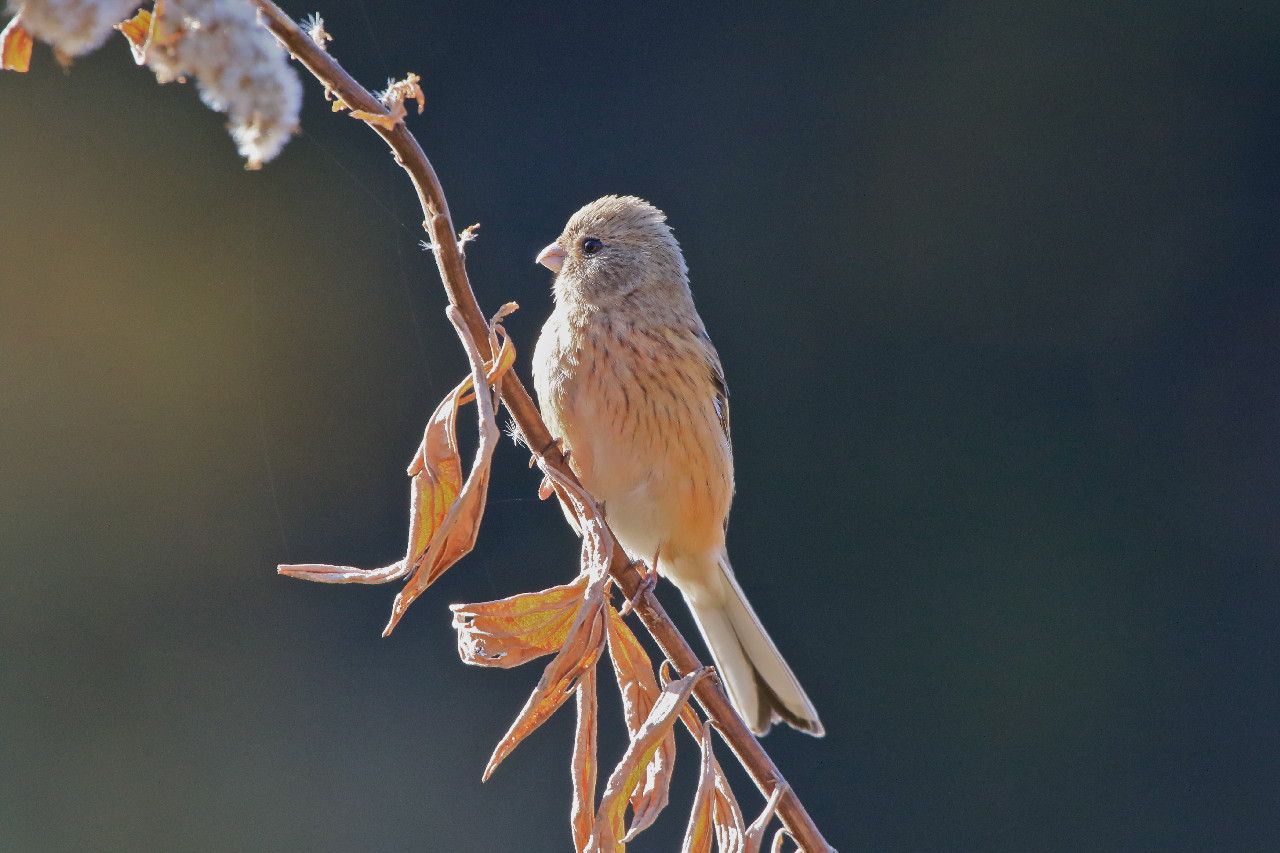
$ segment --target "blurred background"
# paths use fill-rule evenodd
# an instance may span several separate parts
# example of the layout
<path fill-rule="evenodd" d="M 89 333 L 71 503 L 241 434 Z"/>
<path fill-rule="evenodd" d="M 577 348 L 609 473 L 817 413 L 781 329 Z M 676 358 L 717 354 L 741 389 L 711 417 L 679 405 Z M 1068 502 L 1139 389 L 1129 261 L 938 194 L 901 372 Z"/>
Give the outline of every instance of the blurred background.
<path fill-rule="evenodd" d="M 360 2 L 286 8 L 326 17 L 334 55 L 370 87 L 413 70 L 422 76 L 428 111 L 409 120 L 440 174 L 458 227 L 483 223 L 468 266 L 482 306 L 522 303 L 510 321 L 523 373 L 549 304 L 549 274 L 532 260 L 578 206 L 604 193 L 640 194 L 669 212 L 732 391 L 739 494 L 728 541 L 741 581 L 824 715 L 824 741 L 776 730 L 765 743 L 831 842 L 844 851 L 1252 851 L 1280 848 L 1280 628 L 1277 338 L 1280 332 L 1280 4 L 956 1 L 742 6 Z M 491 672 L 459 664 L 446 606 L 559 584 L 573 575 L 577 546 L 555 506 L 539 502 L 525 452 L 503 442 L 478 549 L 417 602 L 391 639 L 380 638 L 395 587 L 330 587 L 277 577 L 276 563 L 321 561 L 378 567 L 402 555 L 407 527 L 408 464 L 430 410 L 465 370 L 408 183 L 374 133 L 330 110 L 309 78 L 301 134 L 262 172 L 244 172 L 222 123 L 186 85 L 157 86 L 118 37 L 64 73 L 39 45 L 31 73 L 0 75 L 0 846 L 13 851 L 265 851 L 568 850 L 570 709 L 536 732 L 483 787 L 480 771 L 543 667 Z M 633 850 L 672 851 L 683 833 L 697 752 L 685 738 L 672 807 Z M 604 702 L 602 762 L 622 752 L 617 699 Z M 688 615 L 669 586 L 662 597 L 687 627 Z"/>

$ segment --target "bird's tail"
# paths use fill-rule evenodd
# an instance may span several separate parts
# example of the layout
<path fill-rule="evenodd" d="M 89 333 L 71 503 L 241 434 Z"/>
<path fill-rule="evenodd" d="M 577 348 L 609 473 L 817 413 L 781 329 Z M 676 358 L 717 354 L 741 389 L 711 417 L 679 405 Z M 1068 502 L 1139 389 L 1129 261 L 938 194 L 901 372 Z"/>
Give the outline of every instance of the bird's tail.
<path fill-rule="evenodd" d="M 680 584 L 732 702 L 754 733 L 765 734 L 774 721 L 780 720 L 797 729 L 819 737 L 826 733 L 812 703 L 762 625 L 737 582 L 726 556 L 721 552 L 715 568 L 705 567 L 686 575 L 712 581 L 697 584 L 700 589 L 689 589 L 686 584 Z"/>

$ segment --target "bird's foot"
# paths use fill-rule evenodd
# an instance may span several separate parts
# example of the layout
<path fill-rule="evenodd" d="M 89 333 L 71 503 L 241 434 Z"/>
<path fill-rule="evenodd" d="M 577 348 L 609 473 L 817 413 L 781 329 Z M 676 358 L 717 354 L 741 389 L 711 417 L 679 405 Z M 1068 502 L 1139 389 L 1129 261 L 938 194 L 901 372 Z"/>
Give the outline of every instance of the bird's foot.
<path fill-rule="evenodd" d="M 563 439 L 555 438 L 543 448 L 541 452 L 530 456 L 529 467 L 533 467 L 553 449 L 557 449 L 560 453 L 563 462 L 567 464 L 570 457 L 570 451 L 563 446 Z M 551 477 L 544 476 L 538 490 L 539 499 L 546 500 L 556 492 Z"/>
<path fill-rule="evenodd" d="M 640 582 L 635 593 L 626 601 L 618 614 L 625 616 L 633 610 L 641 597 L 656 587 L 658 576 L 657 566 L 659 554 L 655 553 L 651 566 L 647 565 L 642 561 L 634 561 L 630 564 L 636 570 L 640 577 Z"/>
<path fill-rule="evenodd" d="M 528 467 L 532 468 L 553 449 L 558 450 L 564 462 L 567 463 L 571 455 L 571 451 L 563 446 L 563 438 L 555 438 L 538 453 L 531 455 Z"/>

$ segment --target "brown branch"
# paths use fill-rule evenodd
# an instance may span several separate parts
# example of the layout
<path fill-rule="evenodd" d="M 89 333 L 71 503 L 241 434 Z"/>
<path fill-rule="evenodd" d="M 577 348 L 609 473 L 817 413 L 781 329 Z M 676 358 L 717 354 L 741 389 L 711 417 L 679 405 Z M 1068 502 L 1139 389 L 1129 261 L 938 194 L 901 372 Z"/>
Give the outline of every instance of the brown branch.
<path fill-rule="evenodd" d="M 442 282 L 450 303 L 457 308 L 486 360 L 490 358 L 488 325 L 472 291 L 445 198 L 434 170 L 419 144 L 401 121 L 387 127 L 377 122 L 366 122 L 391 148 L 398 164 L 406 170 L 417 192 Z M 833 852 L 804 807 L 755 736 L 732 707 L 717 679 L 703 679 L 696 689 L 695 696 L 767 800 L 783 787 L 777 811 L 785 827 L 805 853 Z M 342 67 L 317 45 L 271 0 L 251 0 L 260 10 L 264 25 L 321 82 L 351 108 L 379 115 L 390 115 L 379 100 L 350 76 Z M 576 483 L 576 479 L 543 422 L 529 394 L 512 369 L 501 381 L 501 398 L 522 433 L 528 447 L 544 453 L 546 463 Z M 651 590 L 636 599 L 635 611 L 663 652 L 683 676 L 699 670 L 702 665 Z M 623 550 L 615 545 L 609 571 L 629 597 L 636 597 L 642 580 Z"/>

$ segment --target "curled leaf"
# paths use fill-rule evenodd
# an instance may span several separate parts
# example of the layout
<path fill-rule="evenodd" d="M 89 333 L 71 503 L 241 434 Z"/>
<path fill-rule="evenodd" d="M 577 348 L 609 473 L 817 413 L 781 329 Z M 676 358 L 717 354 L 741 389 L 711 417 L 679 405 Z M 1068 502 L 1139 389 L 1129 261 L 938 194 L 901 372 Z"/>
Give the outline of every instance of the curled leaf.
<path fill-rule="evenodd" d="M 743 853 L 760 853 L 766 829 L 771 821 L 782 798 L 789 789 L 789 785 L 784 783 L 775 787 L 762 813 L 745 831 L 742 849 Z M 785 828 L 776 834 L 772 845 L 775 851 L 780 849 Z"/>
<path fill-rule="evenodd" d="M 710 853 L 713 838 L 717 849 L 723 853 L 745 853 L 746 831 L 742 815 L 724 772 L 714 756 L 710 722 L 689 728 L 702 749 L 699 782 L 681 853 Z M 684 719 L 687 726 L 690 720 Z"/>
<path fill-rule="evenodd" d="M 746 834 L 745 822 L 740 807 L 724 773 L 718 762 L 714 760 L 715 786 L 712 814 L 717 844 L 720 850 L 738 853 L 744 849 Z M 708 732 L 707 743 L 710 750 L 710 737 Z"/>
<path fill-rule="evenodd" d="M 0 34 L 0 70 L 10 70 L 24 73 L 28 71 L 33 47 L 33 38 L 22 25 L 20 14 L 14 16 Z"/>
<path fill-rule="evenodd" d="M 495 417 L 495 394 L 489 390 L 514 363 L 514 349 L 501 327 L 494 330 L 502 339 L 498 354 L 487 364 L 483 362 L 473 339 L 456 309 L 451 306 L 446 310 L 467 350 L 473 372 L 448 394 L 432 415 L 408 471 L 411 477 L 411 512 L 408 545 L 405 558 L 389 566 L 371 570 L 321 564 L 281 565 L 279 573 L 308 580 L 335 583 L 382 583 L 408 576 L 408 582 L 396 597 L 384 636 L 391 632 L 411 602 L 452 565 L 474 547 L 485 505 L 491 458 L 500 436 Z M 480 439 L 470 473 L 464 483 L 456 433 L 458 407 L 472 399 L 477 402 Z M 470 394 L 476 383 L 481 383 L 482 393 Z"/>
<path fill-rule="evenodd" d="M 609 651 L 623 703 L 624 718 L 630 735 L 634 737 L 643 725 L 660 694 L 648 654 L 617 611 L 610 607 L 607 613 Z M 641 782 L 629 796 L 633 817 L 625 839 L 629 841 L 650 825 L 667 804 L 676 751 L 674 732 L 669 730 L 645 769 Z"/>
<path fill-rule="evenodd" d="M 423 112 L 425 105 L 425 96 L 419 84 L 421 78 L 410 72 L 404 80 L 390 82 L 387 90 L 381 94 L 380 100 L 388 112 L 384 114 L 370 112 L 362 110 L 354 110 L 350 113 L 351 117 L 379 126 L 388 131 L 393 129 L 398 124 L 402 123 L 407 114 L 404 102 L 408 99 L 416 100 L 419 114 Z"/>
<path fill-rule="evenodd" d="M 369 570 L 352 567 L 327 564 L 291 564 L 278 566 L 277 573 L 296 578 L 325 583 L 346 583 L 379 584 L 405 577 L 409 573 L 404 561 L 402 560 L 382 568 Z"/>
<path fill-rule="evenodd" d="M 594 819 L 595 807 L 594 801 L 598 772 L 597 728 L 598 724 L 596 666 L 592 666 L 586 669 L 578 682 L 576 690 L 577 710 L 577 721 L 571 769 L 573 788 L 573 799 L 571 809 L 571 824 L 576 852 L 582 853 L 588 844 Z"/>
<path fill-rule="evenodd" d="M 458 633 L 459 653 L 463 662 L 474 665 L 510 668 L 558 650 L 566 643 L 587 586 L 587 577 L 582 575 L 572 583 L 530 593 L 525 593 L 486 603 L 450 605 L 454 614 L 453 626 Z"/>
<path fill-rule="evenodd" d="M 557 470 L 547 465 L 544 459 L 538 456 L 537 460 L 547 479 L 560 499 L 567 518 L 582 539 L 581 563 L 582 571 L 596 579 L 607 575 L 614 548 L 613 536 L 605 521 L 602 513 L 592 497 L 582 487 Z"/>
<path fill-rule="evenodd" d="M 483 775 L 485 781 L 521 741 L 550 717 L 567 699 L 586 670 L 593 667 L 601 654 L 606 632 L 604 611 L 607 607 L 604 590 L 609 580 L 607 576 L 591 583 L 587 588 L 563 646 L 546 668 L 538 684 L 508 731 L 496 747 Z"/>
<path fill-rule="evenodd" d="M 141 65 L 146 63 L 148 50 L 153 38 L 158 18 L 150 10 L 140 9 L 133 17 L 115 25 L 115 29 L 123 35 L 128 42 L 136 64 Z"/>
<path fill-rule="evenodd" d="M 711 748 L 710 723 L 705 723 L 696 737 L 702 750 L 698 784 L 686 832 L 681 849 L 681 853 L 710 853 L 715 835 L 713 815 L 716 783 L 716 764 Z"/>
<path fill-rule="evenodd" d="M 591 842 L 587 849 L 594 852 L 620 850 L 625 833 L 624 818 L 631 793 L 642 783 L 647 767 L 671 730 L 697 684 L 711 669 L 703 668 L 681 679 L 669 683 L 659 696 L 644 723 L 632 738 L 622 759 L 612 773 L 603 792 L 592 833 Z"/>
<path fill-rule="evenodd" d="M 433 432 L 430 424 L 421 448 L 410 468 L 415 480 L 421 477 L 424 491 L 430 490 L 431 498 L 422 504 L 428 510 L 416 512 L 411 522 L 408 563 L 414 572 L 393 603 L 391 616 L 383 636 L 391 632 L 409 605 L 446 570 L 474 547 L 485 506 L 492 454 L 501 435 L 495 419 L 496 394 L 489 392 L 514 361 L 514 349 L 504 334 L 503 345 L 491 365 L 484 365 L 458 310 L 450 305 L 447 314 L 466 344 L 473 374 L 454 391 L 456 400 L 475 382 L 480 438 L 470 474 L 443 516 L 437 515 L 444 502 L 436 498 L 436 486 L 443 486 L 443 495 L 453 491 L 453 481 L 443 478 L 458 476 L 449 466 L 458 455 L 455 426 L 457 403 L 444 426 Z M 445 468 L 436 471 L 430 463 L 435 456 L 434 444 L 447 443 Z"/>

